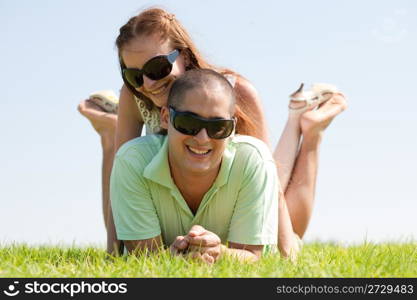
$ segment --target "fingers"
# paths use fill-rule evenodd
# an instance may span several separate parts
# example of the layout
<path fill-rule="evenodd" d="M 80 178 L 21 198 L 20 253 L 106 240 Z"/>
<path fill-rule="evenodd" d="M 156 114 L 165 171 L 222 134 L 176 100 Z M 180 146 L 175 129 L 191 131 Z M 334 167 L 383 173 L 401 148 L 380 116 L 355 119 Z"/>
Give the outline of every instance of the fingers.
<path fill-rule="evenodd" d="M 213 264 L 215 261 L 215 259 L 207 253 L 204 253 L 201 258 L 202 258 L 202 260 L 209 264 Z"/>
<path fill-rule="evenodd" d="M 188 246 L 188 243 L 183 236 L 178 236 L 180 237 L 177 237 L 176 243 L 176 247 L 181 250 L 185 250 Z"/>
<path fill-rule="evenodd" d="M 202 226 L 198 225 L 193 225 L 188 234 L 185 237 L 186 241 L 190 244 L 200 246 L 208 246 L 212 244 L 213 240 L 210 236 L 212 233 L 203 228 Z"/>
<path fill-rule="evenodd" d="M 190 252 L 188 255 L 189 258 L 201 261 L 209 264 L 213 264 L 215 261 L 215 259 L 213 257 L 206 253 L 202 254 L 199 252 Z"/>
<path fill-rule="evenodd" d="M 171 244 L 170 248 L 171 254 L 176 255 L 180 254 L 188 248 L 188 243 L 185 239 L 184 236 L 177 236 L 173 243 Z"/>
<path fill-rule="evenodd" d="M 179 255 L 183 254 L 187 252 L 186 256 L 190 258 L 199 260 L 209 264 L 213 263 L 217 260 L 220 255 L 220 246 L 221 241 L 219 237 L 215 234 L 209 231 L 198 225 L 194 225 L 186 236 L 177 236 L 176 238 L 170 247 L 171 254 L 175 255 Z"/>
<path fill-rule="evenodd" d="M 191 251 L 193 252 L 189 252 L 188 255 L 190 258 L 195 259 L 201 259 L 202 255 L 200 252 L 196 251 Z"/>
<path fill-rule="evenodd" d="M 194 225 L 186 236 L 177 236 L 176 238 L 170 247 L 170 250 L 173 255 L 177 255 L 182 254 L 187 251 L 189 257 L 203 261 L 210 264 L 216 261 L 220 254 L 220 246 L 221 241 L 219 237 L 215 234 L 205 229 L 199 225 Z"/>
<path fill-rule="evenodd" d="M 200 247 L 211 247 L 218 246 L 221 242 L 220 238 L 216 235 L 212 233 L 208 234 L 205 234 L 201 236 L 191 237 L 188 234 L 186 237 L 187 242 L 191 245 L 197 246 Z"/>
<path fill-rule="evenodd" d="M 202 226 L 198 225 L 193 225 L 188 234 L 188 236 L 193 237 L 201 235 L 207 232 Z"/>
<path fill-rule="evenodd" d="M 217 258 L 220 254 L 220 247 L 217 246 L 213 247 L 202 247 L 190 245 L 188 249 L 189 249 L 190 252 L 198 252 L 202 254 L 206 253 L 211 256 L 215 258 Z"/>

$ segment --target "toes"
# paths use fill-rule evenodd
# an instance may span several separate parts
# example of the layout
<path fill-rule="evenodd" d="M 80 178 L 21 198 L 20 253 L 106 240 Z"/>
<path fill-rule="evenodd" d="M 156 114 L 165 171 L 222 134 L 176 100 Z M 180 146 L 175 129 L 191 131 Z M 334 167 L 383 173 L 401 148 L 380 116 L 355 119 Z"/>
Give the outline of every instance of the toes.
<path fill-rule="evenodd" d="M 77 108 L 79 112 L 87 118 L 98 117 L 102 115 L 106 112 L 100 107 L 90 100 L 84 100 L 79 104 Z"/>
<path fill-rule="evenodd" d="M 87 100 L 85 100 L 81 102 L 80 102 L 77 107 L 77 109 L 82 115 L 85 110 L 85 102 Z"/>
<path fill-rule="evenodd" d="M 91 113 L 91 109 L 88 105 L 88 100 L 84 100 L 78 104 L 77 109 L 79 112 L 81 114 L 86 117 L 88 117 Z"/>

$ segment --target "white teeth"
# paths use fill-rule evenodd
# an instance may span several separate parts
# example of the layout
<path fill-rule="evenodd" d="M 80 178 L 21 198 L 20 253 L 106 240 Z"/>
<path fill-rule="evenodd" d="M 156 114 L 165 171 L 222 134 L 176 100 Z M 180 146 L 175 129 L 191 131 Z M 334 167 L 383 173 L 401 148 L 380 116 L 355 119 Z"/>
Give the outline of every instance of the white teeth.
<path fill-rule="evenodd" d="M 211 150 L 208 150 L 202 151 L 189 146 L 187 147 L 194 153 L 202 155 L 202 154 L 206 154 Z"/>

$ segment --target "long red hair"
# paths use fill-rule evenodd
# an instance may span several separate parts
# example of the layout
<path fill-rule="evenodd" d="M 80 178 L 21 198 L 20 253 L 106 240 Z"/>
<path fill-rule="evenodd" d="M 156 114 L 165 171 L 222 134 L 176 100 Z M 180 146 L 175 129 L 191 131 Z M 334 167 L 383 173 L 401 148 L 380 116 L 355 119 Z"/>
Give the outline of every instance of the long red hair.
<path fill-rule="evenodd" d="M 122 49 L 131 41 L 137 37 L 143 35 L 159 34 L 163 40 L 169 39 L 174 49 L 180 49 L 188 55 L 190 63 L 185 69 L 204 68 L 209 68 L 223 74 L 229 74 L 239 76 L 238 74 L 230 70 L 216 67 L 208 63 L 202 56 L 195 45 L 190 36 L 180 22 L 176 19 L 174 15 L 160 8 L 151 8 L 143 11 L 140 14 L 129 19 L 127 23 L 121 27 L 116 42 L 120 59 Z M 237 121 L 236 133 L 241 134 L 248 135 L 262 139 L 262 134 L 259 126 L 257 125 L 258 121 L 251 109 L 239 91 L 235 87 L 236 99 L 236 110 L 235 114 Z M 144 100 L 150 110 L 154 106 L 153 102 L 145 96 L 140 93 L 126 82 L 126 86 L 138 97 Z"/>

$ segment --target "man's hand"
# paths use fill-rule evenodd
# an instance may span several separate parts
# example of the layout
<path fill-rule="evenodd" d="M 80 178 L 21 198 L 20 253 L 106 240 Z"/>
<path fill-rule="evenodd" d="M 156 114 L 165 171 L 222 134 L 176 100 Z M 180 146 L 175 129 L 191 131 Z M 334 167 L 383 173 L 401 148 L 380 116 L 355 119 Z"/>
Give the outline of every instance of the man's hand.
<path fill-rule="evenodd" d="M 221 240 L 216 234 L 205 229 L 199 225 L 194 225 L 190 230 L 188 234 L 184 238 L 187 243 L 188 243 L 189 255 L 194 258 L 200 259 L 208 263 L 213 263 L 217 261 L 220 256 L 221 250 Z"/>
<path fill-rule="evenodd" d="M 177 236 L 173 243 L 172 243 L 170 247 L 170 251 L 172 255 L 179 255 L 187 251 L 189 245 L 184 236 Z"/>
<path fill-rule="evenodd" d="M 207 263 L 214 263 L 219 258 L 221 250 L 221 240 L 216 234 L 205 229 L 199 225 L 194 225 L 186 236 L 177 236 L 175 240 L 170 247 L 171 254 L 175 255 L 179 255 L 187 253 L 189 257 L 201 260 Z"/>

